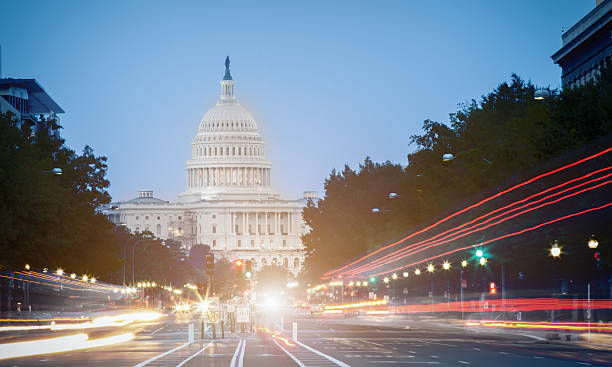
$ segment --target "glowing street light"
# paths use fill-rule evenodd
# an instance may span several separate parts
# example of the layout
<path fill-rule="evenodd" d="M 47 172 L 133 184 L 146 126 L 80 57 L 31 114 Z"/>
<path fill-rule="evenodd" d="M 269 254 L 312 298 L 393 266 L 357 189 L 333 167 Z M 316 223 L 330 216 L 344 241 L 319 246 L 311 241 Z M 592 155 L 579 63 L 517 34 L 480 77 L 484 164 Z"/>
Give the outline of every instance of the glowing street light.
<path fill-rule="evenodd" d="M 384 277 L 383 282 L 385 283 L 389 283 L 389 278 L 388 277 Z"/>
<path fill-rule="evenodd" d="M 57 269 L 56 274 L 60 276 L 64 275 L 63 274 L 63 269 Z"/>
<path fill-rule="evenodd" d="M 358 281 L 354 284 L 358 287 L 361 286 L 361 282 L 359 281 Z"/>
<path fill-rule="evenodd" d="M 598 242 L 595 238 L 594 236 L 591 236 L 588 242 L 588 247 L 592 249 L 596 249 L 598 246 Z"/>
<path fill-rule="evenodd" d="M 479 261 L 480 265 L 484 266 L 486 264 L 487 260 L 485 257 L 480 257 Z"/>
<path fill-rule="evenodd" d="M 468 263 L 467 260 L 462 260 L 461 262 L 461 266 L 463 267 L 467 267 Z"/>
<path fill-rule="evenodd" d="M 402 275 L 403 275 L 404 278 L 407 278 L 409 275 L 410 274 L 406 271 L 404 271 Z"/>
<path fill-rule="evenodd" d="M 87 282 L 89 278 L 87 275 L 83 275 L 82 278 L 83 281 Z"/>
<path fill-rule="evenodd" d="M 442 266 L 444 270 L 449 270 L 450 268 L 451 267 L 449 262 L 447 261 L 445 261 Z"/>
<path fill-rule="evenodd" d="M 429 264 L 427 267 L 427 271 L 431 273 L 435 270 L 435 268 L 433 264 Z"/>
<path fill-rule="evenodd" d="M 26 270 L 30 270 L 30 265 L 29 264 L 25 264 L 25 268 Z"/>
<path fill-rule="evenodd" d="M 94 277 L 92 277 L 90 281 L 92 283 L 96 283 L 96 278 Z"/>
<path fill-rule="evenodd" d="M 76 279 L 76 274 L 75 273 L 71 273 L 70 277 L 73 279 Z"/>
<path fill-rule="evenodd" d="M 550 253 L 552 257 L 559 257 L 561 253 L 561 250 L 556 244 L 550 249 Z"/>
<path fill-rule="evenodd" d="M 421 273 L 420 269 L 418 267 L 415 271 L 415 275 L 420 275 Z"/>
<path fill-rule="evenodd" d="M 398 279 L 398 277 L 397 273 L 393 273 L 392 275 L 392 279 L 394 280 Z"/>

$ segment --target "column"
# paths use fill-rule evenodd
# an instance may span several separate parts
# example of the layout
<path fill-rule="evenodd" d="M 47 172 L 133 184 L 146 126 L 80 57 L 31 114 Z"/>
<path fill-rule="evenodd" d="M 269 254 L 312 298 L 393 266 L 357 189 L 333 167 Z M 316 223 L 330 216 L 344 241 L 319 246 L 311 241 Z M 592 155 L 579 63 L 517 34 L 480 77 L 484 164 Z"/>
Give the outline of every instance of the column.
<path fill-rule="evenodd" d="M 280 223 L 279 225 L 280 214 L 279 212 L 275 212 L 275 234 L 279 234 L 280 230 Z"/>
<path fill-rule="evenodd" d="M 189 181 L 188 179 L 189 177 L 189 173 L 187 169 L 186 172 L 186 185 L 188 189 L 189 185 Z"/>
<path fill-rule="evenodd" d="M 234 234 L 235 232 L 235 214 L 234 212 L 230 212 L 231 220 L 230 218 L 231 232 L 229 233 Z"/>
<path fill-rule="evenodd" d="M 269 234 L 268 229 L 269 222 L 268 221 L 268 212 L 266 212 L 268 211 L 264 212 L 265 220 L 264 234 Z"/>
<path fill-rule="evenodd" d="M 260 240 L 259 239 L 259 233 L 258 226 L 259 228 L 258 217 L 258 213 L 256 210 L 255 215 L 255 226 L 254 230 L 256 235 L 256 241 Z"/>
<path fill-rule="evenodd" d="M 248 229 L 247 225 L 248 223 L 247 214 L 248 216 L 247 212 L 243 212 L 243 229 L 242 233 L 245 234 L 247 233 Z"/>

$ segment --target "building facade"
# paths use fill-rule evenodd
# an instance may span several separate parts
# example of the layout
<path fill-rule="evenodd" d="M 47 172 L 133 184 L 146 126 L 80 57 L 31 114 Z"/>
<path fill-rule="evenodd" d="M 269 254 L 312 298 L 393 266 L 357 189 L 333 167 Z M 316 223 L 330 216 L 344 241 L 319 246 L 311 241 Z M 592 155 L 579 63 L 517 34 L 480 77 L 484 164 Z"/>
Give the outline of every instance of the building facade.
<path fill-rule="evenodd" d="M 6 113 L 10 112 L 19 123 L 20 127 L 29 126 L 33 133 L 42 129 L 49 135 L 59 135 L 59 129 L 51 127 L 43 123 L 48 120 L 54 120 L 59 124 L 58 114 L 65 112 L 43 89 L 35 79 L 0 78 L 0 113 Z"/>
<path fill-rule="evenodd" d="M 601 68 L 605 63 L 609 63 L 612 55 L 612 0 L 597 0 L 595 8 L 562 35 L 563 47 L 552 56 L 553 61 L 562 68 L 562 83 L 564 88 L 579 86 L 598 77 Z"/>
<path fill-rule="evenodd" d="M 302 210 L 307 198 L 312 199 L 316 193 L 306 192 L 303 198 L 296 200 L 283 200 L 271 187 L 271 163 L 265 159 L 265 144 L 259 132 L 256 120 L 239 102 L 235 94 L 235 83 L 230 73 L 228 57 L 224 79 L 220 82 L 221 95 L 215 106 L 206 113 L 200 122 L 197 133 L 192 142 L 192 158 L 186 162 L 186 190 L 180 194 L 177 202 L 170 202 L 155 198 L 150 190 L 139 191 L 138 198 L 109 205 L 104 212 L 116 224 L 124 224 L 133 232 L 151 231 L 158 238 L 179 240 L 187 250 L 197 244 L 208 245 L 217 258 L 225 258 L 231 261 L 238 259 L 251 260 L 255 269 L 274 264 L 285 267 L 296 277 L 304 263 L 304 247 L 300 239 L 307 229 L 302 219 Z"/>

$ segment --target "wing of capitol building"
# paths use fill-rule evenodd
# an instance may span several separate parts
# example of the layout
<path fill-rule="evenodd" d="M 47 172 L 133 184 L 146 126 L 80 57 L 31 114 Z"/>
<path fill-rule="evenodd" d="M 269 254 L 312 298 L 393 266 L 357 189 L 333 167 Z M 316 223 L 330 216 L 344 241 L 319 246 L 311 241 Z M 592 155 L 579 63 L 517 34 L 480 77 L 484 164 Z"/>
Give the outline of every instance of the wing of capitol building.
<path fill-rule="evenodd" d="M 231 261 L 238 259 L 250 259 L 255 269 L 274 264 L 284 266 L 296 277 L 302 267 L 305 255 L 301 237 L 307 229 L 302 217 L 302 210 L 309 198 L 316 199 L 316 192 L 308 191 L 299 200 L 283 200 L 271 187 L 271 163 L 265 159 L 265 144 L 259 132 L 256 120 L 239 102 L 235 95 L 235 84 L 229 71 L 229 58 L 227 58 L 225 76 L 220 83 L 221 95 L 215 106 L 210 109 L 200 121 L 198 131 L 192 143 L 192 158 L 186 162 L 186 190 L 179 195 L 178 202 L 170 202 L 155 198 L 152 190 L 140 190 L 136 199 L 111 204 L 103 211 L 114 224 L 127 226 L 132 232 L 151 231 L 157 238 L 177 240 L 188 250 L 195 244 L 207 245 L 217 258 L 225 258 Z"/>

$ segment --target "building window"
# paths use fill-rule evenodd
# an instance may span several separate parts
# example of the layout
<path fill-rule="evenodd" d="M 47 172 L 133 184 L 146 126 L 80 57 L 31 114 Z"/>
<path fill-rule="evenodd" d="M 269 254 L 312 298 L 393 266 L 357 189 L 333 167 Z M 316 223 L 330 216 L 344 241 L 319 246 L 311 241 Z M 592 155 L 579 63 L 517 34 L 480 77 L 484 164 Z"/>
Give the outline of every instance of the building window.
<path fill-rule="evenodd" d="M 297 258 L 294 258 L 294 268 L 299 268 L 299 258 L 295 257 Z"/>
<path fill-rule="evenodd" d="M 212 228 L 212 233 L 216 233 L 216 225 L 213 225 Z"/>
<path fill-rule="evenodd" d="M 277 264 L 278 261 L 277 258 L 273 258 L 272 260 L 272 264 L 274 265 Z"/>
<path fill-rule="evenodd" d="M 261 262 L 262 260 L 262 265 L 267 265 L 267 259 L 266 258 L 262 258 Z"/>
<path fill-rule="evenodd" d="M 248 226 L 248 230 L 250 234 L 253 234 L 252 227 L 252 226 L 250 223 Z"/>
<path fill-rule="evenodd" d="M 145 216 L 145 220 L 148 220 L 149 218 L 149 216 Z"/>
<path fill-rule="evenodd" d="M 216 219 L 216 215 L 214 213 L 212 216 L 212 219 Z"/>
<path fill-rule="evenodd" d="M 157 216 L 157 220 L 160 220 L 160 216 Z"/>
<path fill-rule="evenodd" d="M 178 220 L 181 220 L 183 218 L 180 216 L 178 216 Z"/>
<path fill-rule="evenodd" d="M 216 240 L 212 240 L 212 247 L 216 247 Z"/>
<path fill-rule="evenodd" d="M 287 243 L 286 244 L 286 240 L 283 240 L 283 247 L 286 247 Z"/>
<path fill-rule="evenodd" d="M 269 223 L 267 226 L 267 230 L 268 234 L 269 234 L 273 233 L 271 231 L 271 226 Z"/>
<path fill-rule="evenodd" d="M 139 220 L 139 216 L 136 216 L 136 220 Z"/>
<path fill-rule="evenodd" d="M 289 259 L 285 258 L 283 260 L 283 266 L 286 268 L 288 268 L 288 260 Z"/>
<path fill-rule="evenodd" d="M 161 233 L 161 225 L 159 224 L 157 224 L 156 228 L 156 232 L 159 236 Z"/>
<path fill-rule="evenodd" d="M 237 223 L 235 226 L 235 233 L 239 234 L 239 227 Z"/>
<path fill-rule="evenodd" d="M 251 240 L 251 247 L 254 247 L 255 245 L 255 244 L 254 240 Z"/>
<path fill-rule="evenodd" d="M 241 245 L 241 240 L 238 240 L 237 243 L 237 247 L 239 247 L 240 249 Z"/>
<path fill-rule="evenodd" d="M 270 240 L 270 248 L 273 248 L 274 244 L 273 240 Z"/>
<path fill-rule="evenodd" d="M 258 224 L 258 233 L 261 234 L 262 234 L 261 229 L 261 224 Z"/>
<path fill-rule="evenodd" d="M 139 232 L 140 231 L 140 227 L 138 226 L 135 227 L 135 232 Z"/>

